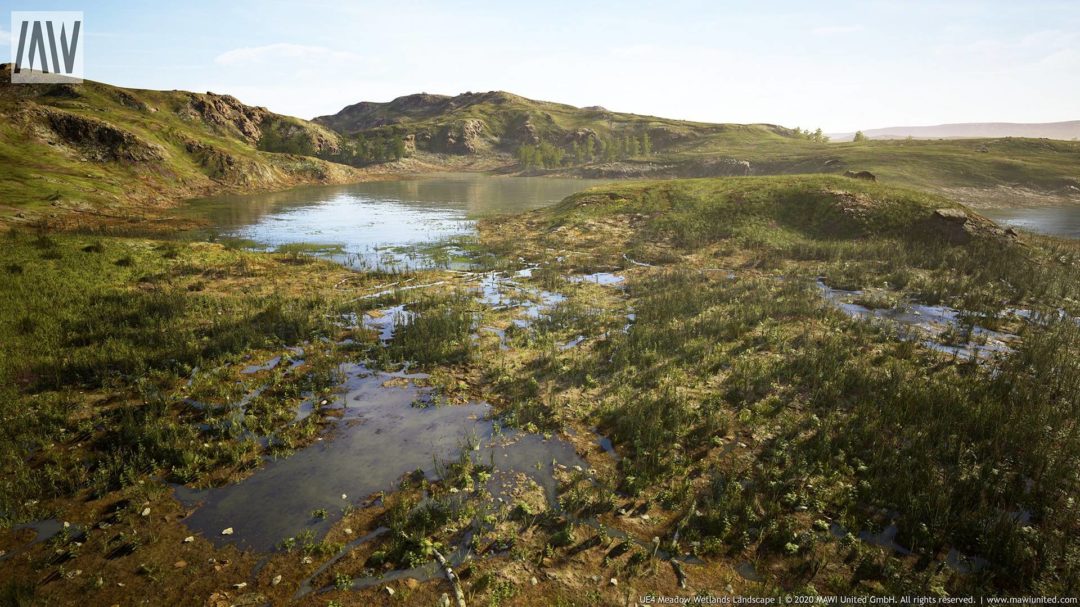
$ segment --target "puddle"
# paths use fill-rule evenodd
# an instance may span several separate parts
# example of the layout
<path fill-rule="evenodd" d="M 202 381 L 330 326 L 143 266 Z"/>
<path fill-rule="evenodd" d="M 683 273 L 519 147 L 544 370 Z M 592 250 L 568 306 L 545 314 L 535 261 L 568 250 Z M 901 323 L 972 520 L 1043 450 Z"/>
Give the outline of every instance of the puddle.
<path fill-rule="evenodd" d="M 585 341 L 585 336 L 579 335 L 573 339 L 559 346 L 559 349 L 562 351 L 570 350 L 576 347 Z"/>
<path fill-rule="evenodd" d="M 281 356 L 277 356 L 262 364 L 250 365 L 244 368 L 241 373 L 246 375 L 253 374 L 263 371 L 275 369 L 281 361 Z"/>
<path fill-rule="evenodd" d="M 886 548 L 903 555 L 907 555 L 911 554 L 910 550 L 896 543 L 895 539 L 899 531 L 897 525 L 888 525 L 882 532 L 875 534 L 868 531 L 863 531 L 858 534 L 858 538 L 866 543 Z"/>
<path fill-rule="evenodd" d="M 748 561 L 743 561 L 735 567 L 736 572 L 745 580 L 753 582 L 765 582 L 765 577 L 758 573 L 754 564 Z"/>
<path fill-rule="evenodd" d="M 412 317 L 412 313 L 406 309 L 405 305 L 401 304 L 393 307 L 381 310 L 376 314 L 366 313 L 363 318 L 363 327 L 379 331 L 379 340 L 384 343 L 389 342 L 393 337 L 396 325 L 408 323 Z"/>
<path fill-rule="evenodd" d="M 872 309 L 853 302 L 863 292 L 830 288 L 819 278 L 816 284 L 826 299 L 850 317 L 894 323 L 901 328 L 901 338 L 918 340 L 926 347 L 964 359 L 986 359 L 1012 351 L 1012 346 L 1020 340 L 1018 336 L 988 329 L 975 325 L 971 329 L 966 343 L 955 344 L 942 341 L 948 333 L 964 333 L 961 311 L 945 306 L 934 306 L 912 303 L 908 303 L 896 308 Z"/>
<path fill-rule="evenodd" d="M 582 275 L 572 275 L 567 277 L 567 281 L 573 283 L 588 283 L 606 286 L 618 285 L 625 281 L 625 277 L 609 272 L 599 272 L 595 273 Z"/>
<path fill-rule="evenodd" d="M 419 469 L 435 481 L 435 463 L 455 458 L 467 442 L 479 442 L 480 448 L 472 453 L 479 463 L 493 463 L 497 471 L 525 474 L 541 485 L 554 500 L 555 482 L 553 476 L 555 462 L 575 466 L 583 463 L 568 442 L 515 432 L 496 434 L 489 404 L 481 403 L 439 407 L 415 407 L 414 403 L 430 397 L 430 390 L 416 386 L 411 380 L 426 377 L 419 374 L 373 372 L 360 365 L 345 365 L 343 417 L 334 421 L 326 438 L 284 459 L 272 460 L 246 480 L 219 488 L 199 491 L 177 486 L 176 497 L 188 507 L 199 506 L 184 522 L 193 530 L 219 545 L 236 544 L 242 548 L 264 551 L 274 550 L 283 540 L 309 530 L 321 537 L 340 516 L 342 508 L 381 490 L 392 490 L 403 475 Z M 233 528 L 232 535 L 222 536 L 225 528 Z M 312 514 L 325 509 L 325 518 Z"/>

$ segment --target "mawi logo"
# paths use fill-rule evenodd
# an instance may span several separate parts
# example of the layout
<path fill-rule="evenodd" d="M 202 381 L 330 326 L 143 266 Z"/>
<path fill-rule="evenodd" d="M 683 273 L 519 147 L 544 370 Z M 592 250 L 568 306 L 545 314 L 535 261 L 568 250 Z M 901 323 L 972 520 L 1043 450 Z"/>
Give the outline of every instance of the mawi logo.
<path fill-rule="evenodd" d="M 32 83 L 81 82 L 83 77 L 83 58 L 84 46 L 81 42 L 83 27 L 83 12 L 31 11 L 13 11 L 11 19 L 11 56 L 14 60 L 11 83 Z"/>

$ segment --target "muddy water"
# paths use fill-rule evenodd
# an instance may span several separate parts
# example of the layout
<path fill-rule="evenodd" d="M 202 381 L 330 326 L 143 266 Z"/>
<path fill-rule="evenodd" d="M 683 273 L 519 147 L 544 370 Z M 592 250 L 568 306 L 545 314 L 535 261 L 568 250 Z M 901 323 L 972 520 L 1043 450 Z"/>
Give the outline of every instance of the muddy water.
<path fill-rule="evenodd" d="M 551 205 L 576 192 L 608 182 L 597 180 L 487 176 L 480 174 L 443 174 L 406 180 L 364 183 L 340 186 L 314 186 L 273 193 L 222 196 L 191 201 L 185 213 L 210 223 L 210 228 L 189 234 L 193 237 L 241 239 L 256 246 L 268 248 L 300 243 L 321 245 L 323 254 L 355 267 L 418 266 L 429 265 L 431 260 L 415 250 L 417 246 L 449 237 L 472 234 L 476 217 L 498 213 L 516 213 Z"/>
<path fill-rule="evenodd" d="M 556 463 L 569 466 L 583 463 L 567 442 L 514 432 L 498 433 L 490 418 L 491 408 L 485 403 L 435 407 L 429 390 L 413 382 L 425 376 L 371 371 L 360 365 L 346 365 L 343 370 L 347 378 L 337 399 L 328 405 L 342 409 L 342 416 L 321 441 L 286 458 L 272 461 L 240 483 L 204 491 L 177 488 L 177 497 L 188 506 L 199 506 L 185 522 L 190 528 L 219 544 L 232 543 L 255 550 L 272 550 L 284 540 L 308 529 L 320 538 L 339 517 L 344 506 L 362 503 L 367 496 L 383 490 L 392 490 L 403 475 L 419 470 L 432 480 L 436 478 L 435 462 L 442 463 L 467 450 L 478 463 L 493 464 L 497 473 L 518 473 L 527 475 L 543 487 L 552 499 L 554 495 L 553 467 Z M 325 509 L 325 518 L 313 514 Z M 232 527 L 230 535 L 221 532 Z"/>

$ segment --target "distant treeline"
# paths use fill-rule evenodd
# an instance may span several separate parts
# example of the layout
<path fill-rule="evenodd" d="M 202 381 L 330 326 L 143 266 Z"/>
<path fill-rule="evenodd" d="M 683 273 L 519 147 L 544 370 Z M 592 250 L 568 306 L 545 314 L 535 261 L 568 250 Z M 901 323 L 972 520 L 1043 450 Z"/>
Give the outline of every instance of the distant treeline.
<path fill-rule="evenodd" d="M 406 145 L 402 136 L 395 133 L 370 133 L 366 135 L 359 135 L 347 140 L 343 140 L 338 152 L 323 156 L 329 160 L 354 166 L 360 166 L 377 163 L 399 160 L 406 156 Z"/>
<path fill-rule="evenodd" d="M 363 166 L 372 164 L 399 160 L 406 155 L 406 145 L 402 135 L 392 132 L 380 132 L 357 135 L 349 139 L 343 139 L 337 151 L 319 151 L 311 139 L 304 134 L 286 136 L 281 131 L 268 129 L 263 133 L 258 146 L 263 151 L 313 156 L 339 163 L 354 166 Z"/>
<path fill-rule="evenodd" d="M 518 148 L 516 156 L 521 166 L 527 169 L 540 168 L 552 168 L 599 161 L 608 162 L 636 157 L 652 155 L 652 143 L 648 133 L 641 133 L 640 136 L 627 134 L 621 137 L 601 138 L 588 137 L 582 141 L 574 141 L 569 147 L 562 147 L 546 142 L 523 145 Z"/>

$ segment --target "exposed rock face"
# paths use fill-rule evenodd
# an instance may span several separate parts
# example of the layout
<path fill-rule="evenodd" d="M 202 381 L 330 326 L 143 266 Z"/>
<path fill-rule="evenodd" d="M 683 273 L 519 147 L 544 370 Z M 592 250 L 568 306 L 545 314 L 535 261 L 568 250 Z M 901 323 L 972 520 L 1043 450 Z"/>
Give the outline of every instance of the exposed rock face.
<path fill-rule="evenodd" d="M 46 127 L 66 144 L 77 149 L 88 159 L 100 162 L 109 161 L 123 161 L 139 163 L 163 160 L 165 152 L 159 145 L 147 142 L 132 133 L 101 120 L 86 117 L 53 108 L 37 108 L 30 113 L 40 115 Z"/>
<path fill-rule="evenodd" d="M 868 171 L 862 170 L 857 172 L 848 170 L 850 171 L 845 171 L 844 175 L 850 178 L 876 182 L 876 176 L 872 173 Z"/>
<path fill-rule="evenodd" d="M 271 114 L 266 108 L 247 106 L 231 95 L 219 95 L 209 92 L 205 94 L 189 94 L 188 108 L 178 111 L 182 118 L 189 119 L 200 118 L 211 126 L 228 131 L 234 131 L 249 143 L 257 143 L 262 133 L 261 128 L 263 121 Z"/>
<path fill-rule="evenodd" d="M 927 230 L 954 244 L 966 244 L 976 237 L 992 237 L 1011 238 L 1017 235 L 1012 229 L 1003 229 L 992 221 L 986 218 L 958 208 L 944 208 L 935 210 L 926 223 Z"/>
<path fill-rule="evenodd" d="M 468 119 L 443 127 L 438 137 L 432 143 L 436 150 L 449 153 L 464 154 L 472 155 L 477 153 L 483 145 L 484 123 L 477 119 Z"/>
<path fill-rule="evenodd" d="M 587 128 L 583 128 L 572 132 L 567 133 L 564 138 L 564 143 L 568 145 L 574 143 L 582 144 L 591 139 L 599 141 L 600 137 L 593 129 Z"/>

